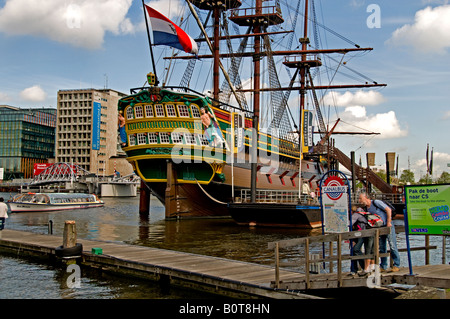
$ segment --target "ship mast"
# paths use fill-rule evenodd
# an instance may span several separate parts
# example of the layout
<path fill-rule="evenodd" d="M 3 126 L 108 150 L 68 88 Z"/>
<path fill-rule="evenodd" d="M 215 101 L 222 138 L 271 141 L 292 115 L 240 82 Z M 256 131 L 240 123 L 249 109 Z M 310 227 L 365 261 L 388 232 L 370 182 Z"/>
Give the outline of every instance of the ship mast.
<path fill-rule="evenodd" d="M 304 25 L 304 31 L 303 38 L 299 39 L 302 45 L 302 51 L 304 51 L 301 56 L 304 63 L 301 64 L 300 71 L 300 111 L 301 109 L 300 115 L 300 119 L 299 124 L 301 128 L 301 120 L 302 112 L 305 108 L 306 86 L 306 70 L 307 66 L 306 61 L 307 57 L 306 52 L 307 48 L 307 44 L 309 44 L 308 31 L 308 9 L 309 1 L 305 0 L 305 4 Z"/>
<path fill-rule="evenodd" d="M 257 174 L 257 158 L 258 130 L 259 123 L 260 103 L 260 62 L 261 40 L 260 36 L 255 36 L 254 41 L 254 52 L 255 54 L 253 58 L 254 64 L 253 85 L 255 91 L 253 95 L 253 124 L 252 137 L 251 162 L 251 202 L 254 203 L 256 202 Z M 262 11 L 262 0 L 256 0 L 256 4 L 255 13 L 256 16 L 261 15 Z M 253 33 L 257 34 L 261 33 L 261 27 L 259 24 L 255 24 L 253 28 Z"/>
<path fill-rule="evenodd" d="M 310 69 L 322 66 L 322 61 L 317 56 L 321 54 L 330 54 L 334 53 L 343 54 L 359 51 L 371 51 L 373 48 L 362 48 L 355 44 L 355 48 L 317 49 L 308 49 L 310 41 L 308 35 L 309 10 L 310 0 L 305 0 L 303 37 L 299 39 L 301 49 L 282 51 L 272 51 L 269 44 L 264 46 L 262 51 L 262 39 L 267 36 L 278 32 L 267 32 L 267 27 L 284 23 L 279 6 L 263 6 L 263 0 L 255 0 L 255 8 L 240 8 L 242 0 L 186 0 L 203 33 L 204 38 L 211 50 L 211 55 L 189 56 L 183 56 L 169 57 L 174 59 L 213 58 L 213 91 L 214 101 L 220 101 L 219 72 L 220 67 L 242 110 L 243 108 L 236 93 L 253 92 L 253 130 L 252 139 L 257 143 L 253 143 L 250 152 L 252 161 L 251 168 L 251 201 L 254 202 L 256 198 L 256 187 L 257 163 L 256 159 L 260 111 L 261 93 L 266 92 L 286 91 L 299 90 L 300 100 L 299 105 L 300 113 L 298 134 L 299 138 L 300 161 L 299 172 L 299 189 L 302 185 L 301 164 L 303 149 L 302 124 L 303 112 L 306 108 L 306 97 L 308 90 L 380 87 L 386 86 L 386 84 L 370 83 L 351 85 L 330 85 L 314 87 L 312 81 L 307 81 Z M 219 42 L 225 38 L 220 35 L 220 17 L 223 11 L 231 9 L 229 20 L 240 26 L 249 27 L 250 33 L 243 35 L 238 35 L 234 38 L 245 37 L 254 37 L 253 52 L 241 52 L 220 53 Z M 289 68 L 295 69 L 298 75 L 300 86 L 293 86 L 293 78 L 289 87 L 279 87 L 261 88 L 261 59 L 267 57 L 272 60 L 273 56 L 284 56 L 284 65 Z M 253 57 L 253 89 L 236 89 L 232 85 L 236 82 L 231 81 L 221 62 L 223 58 Z M 214 19 L 213 43 L 212 45 L 192 6 L 193 5 L 200 9 L 212 11 Z M 318 108 L 318 102 L 315 98 L 314 105 Z M 281 107 L 288 107 L 282 103 Z M 318 125 L 323 127 L 322 122 Z"/>

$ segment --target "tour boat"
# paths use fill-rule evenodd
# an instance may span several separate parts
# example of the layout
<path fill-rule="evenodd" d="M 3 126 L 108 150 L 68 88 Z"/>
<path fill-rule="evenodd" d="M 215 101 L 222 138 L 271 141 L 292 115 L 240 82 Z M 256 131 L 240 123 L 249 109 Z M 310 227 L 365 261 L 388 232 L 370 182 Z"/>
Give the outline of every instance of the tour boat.
<path fill-rule="evenodd" d="M 93 194 L 77 193 L 28 193 L 24 194 L 19 194 L 15 196 L 7 203 L 9 206 L 12 213 L 21 212 L 43 212 L 65 210 L 85 208 L 96 207 L 100 207 L 104 205 L 103 201 Z"/>

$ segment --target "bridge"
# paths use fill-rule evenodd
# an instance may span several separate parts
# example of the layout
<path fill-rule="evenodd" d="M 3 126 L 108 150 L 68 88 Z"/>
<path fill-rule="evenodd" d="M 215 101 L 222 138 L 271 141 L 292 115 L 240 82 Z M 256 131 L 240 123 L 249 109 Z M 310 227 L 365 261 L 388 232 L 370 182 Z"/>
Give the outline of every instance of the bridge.
<path fill-rule="evenodd" d="M 59 162 L 48 167 L 39 174 L 34 177 L 28 185 L 31 186 L 37 186 L 55 183 L 63 183 L 70 182 L 87 183 L 91 182 L 121 184 L 138 183 L 138 175 L 132 174 L 125 176 L 120 176 L 114 175 L 111 179 L 111 176 L 99 176 L 84 169 L 79 165 L 63 162 Z"/>
<path fill-rule="evenodd" d="M 60 163 L 55 163 L 47 168 L 39 174 L 35 176 L 32 180 L 28 185 L 31 186 L 36 186 L 50 184 L 54 183 L 69 182 L 74 182 L 79 181 L 81 177 L 85 177 L 89 175 L 92 176 L 94 175 L 78 165 L 64 162 L 58 162 Z"/>
<path fill-rule="evenodd" d="M 70 191 L 95 193 L 102 196 L 136 196 L 137 185 L 139 184 L 140 179 L 135 173 L 124 176 L 115 175 L 111 176 L 99 176 L 84 169 L 78 165 L 64 162 L 58 162 L 48 167 L 35 177 L 28 183 L 23 184 L 22 191 L 66 191 Z"/>

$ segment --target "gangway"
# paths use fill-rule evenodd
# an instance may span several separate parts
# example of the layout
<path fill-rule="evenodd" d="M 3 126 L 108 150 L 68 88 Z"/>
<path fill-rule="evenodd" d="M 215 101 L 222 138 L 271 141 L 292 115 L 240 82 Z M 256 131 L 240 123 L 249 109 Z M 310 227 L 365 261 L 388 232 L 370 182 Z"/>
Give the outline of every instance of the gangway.
<path fill-rule="evenodd" d="M 353 162 L 354 170 L 357 179 L 361 181 L 366 181 L 370 183 L 374 186 L 382 193 L 389 194 L 393 194 L 393 187 L 377 175 L 369 168 L 364 168 L 357 164 Z M 347 169 L 351 172 L 352 170 L 352 162 L 350 158 L 337 148 L 333 146 L 329 145 L 315 145 L 314 148 L 314 153 L 327 153 L 330 157 L 334 159 L 341 164 Z"/>

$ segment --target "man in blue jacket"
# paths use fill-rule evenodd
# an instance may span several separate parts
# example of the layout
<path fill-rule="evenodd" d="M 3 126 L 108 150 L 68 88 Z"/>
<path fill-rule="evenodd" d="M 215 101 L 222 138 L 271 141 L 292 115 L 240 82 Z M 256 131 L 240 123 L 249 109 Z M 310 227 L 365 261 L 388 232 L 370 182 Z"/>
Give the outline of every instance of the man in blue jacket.
<path fill-rule="evenodd" d="M 368 198 L 367 194 L 361 193 L 359 196 L 359 202 L 366 206 L 366 211 L 371 213 L 376 214 L 383 220 L 384 226 L 391 227 L 391 232 L 387 235 L 380 236 L 380 253 L 387 253 L 387 242 L 389 242 L 390 252 L 391 256 L 393 260 L 393 267 L 391 268 L 391 272 L 399 271 L 400 262 L 400 258 L 399 253 L 397 248 L 395 228 L 392 222 L 392 212 L 390 208 L 383 202 L 379 200 L 372 200 Z M 382 257 L 380 265 L 381 269 L 381 272 L 386 271 L 387 267 L 387 257 Z"/>

